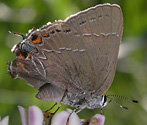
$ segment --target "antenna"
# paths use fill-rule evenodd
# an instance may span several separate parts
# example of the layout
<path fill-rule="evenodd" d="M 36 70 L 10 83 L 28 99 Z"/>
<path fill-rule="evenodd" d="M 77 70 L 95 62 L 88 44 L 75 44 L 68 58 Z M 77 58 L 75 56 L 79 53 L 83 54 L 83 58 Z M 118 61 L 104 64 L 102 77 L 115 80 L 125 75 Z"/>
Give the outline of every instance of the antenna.
<path fill-rule="evenodd" d="M 108 98 L 112 101 L 118 105 L 120 105 L 118 106 L 125 109 L 129 109 L 128 108 L 123 106 L 117 102 L 113 99 L 108 96 L 112 96 L 124 99 L 130 101 L 131 102 L 138 103 L 140 102 L 136 100 L 132 100 L 118 95 L 107 95 L 107 99 Z"/>
<path fill-rule="evenodd" d="M 113 99 L 109 97 L 106 98 L 108 98 L 115 103 L 120 107 L 124 109 L 128 109 L 128 108 L 123 106 L 117 102 Z"/>
<path fill-rule="evenodd" d="M 17 35 L 23 38 L 23 40 L 27 37 L 22 34 L 14 32 L 8 31 L 9 33 Z"/>
<path fill-rule="evenodd" d="M 133 100 L 126 98 L 122 96 L 117 95 L 107 95 L 108 99 L 110 97 L 108 96 L 112 96 L 124 99 L 130 101 L 130 102 L 139 103 L 139 101 L 135 100 Z"/>

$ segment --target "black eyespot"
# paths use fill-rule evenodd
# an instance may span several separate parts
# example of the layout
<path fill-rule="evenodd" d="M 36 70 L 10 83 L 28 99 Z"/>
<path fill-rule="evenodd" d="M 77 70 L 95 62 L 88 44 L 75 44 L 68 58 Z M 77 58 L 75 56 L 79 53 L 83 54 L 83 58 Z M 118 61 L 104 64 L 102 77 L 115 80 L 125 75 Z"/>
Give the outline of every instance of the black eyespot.
<path fill-rule="evenodd" d="M 99 15 L 98 18 L 101 19 L 102 17 L 102 15 Z"/>
<path fill-rule="evenodd" d="M 72 31 L 69 29 L 66 30 L 64 30 L 64 32 L 69 33 Z"/>
<path fill-rule="evenodd" d="M 32 36 L 32 42 L 35 44 L 41 44 L 42 42 L 42 40 L 41 36 L 34 34 Z"/>
<path fill-rule="evenodd" d="M 66 32 L 70 32 L 72 30 L 69 29 L 67 30 L 66 31 Z"/>
<path fill-rule="evenodd" d="M 52 31 L 49 33 L 53 34 L 56 32 Z"/>
<path fill-rule="evenodd" d="M 15 55 L 18 56 L 20 56 L 18 55 L 22 52 L 20 51 L 22 50 L 18 49 L 16 50 L 15 51 Z"/>
<path fill-rule="evenodd" d="M 26 52 L 22 52 L 22 53 L 25 59 L 27 57 L 27 53 Z"/>
<path fill-rule="evenodd" d="M 93 17 L 89 20 L 93 21 L 96 20 L 96 19 L 97 18 Z"/>
<path fill-rule="evenodd" d="M 78 23 L 81 25 L 85 24 L 87 22 L 85 21 L 80 22 L 82 23 Z"/>
<path fill-rule="evenodd" d="M 56 28 L 56 32 L 61 32 L 61 30 L 57 29 Z"/>
<path fill-rule="evenodd" d="M 38 38 L 38 34 L 37 36 L 36 34 L 32 36 L 32 41 L 36 40 Z"/>

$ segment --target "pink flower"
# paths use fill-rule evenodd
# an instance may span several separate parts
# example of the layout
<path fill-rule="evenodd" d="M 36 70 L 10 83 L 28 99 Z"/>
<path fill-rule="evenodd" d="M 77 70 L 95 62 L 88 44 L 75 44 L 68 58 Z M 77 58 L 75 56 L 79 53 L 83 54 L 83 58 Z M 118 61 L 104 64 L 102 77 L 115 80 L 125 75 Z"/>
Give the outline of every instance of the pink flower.
<path fill-rule="evenodd" d="M 91 118 L 90 123 L 89 125 L 104 125 L 105 120 L 105 116 L 100 114 L 97 114 L 95 115 Z"/>
<path fill-rule="evenodd" d="M 39 107 L 32 105 L 34 106 L 29 106 L 29 110 L 27 110 L 21 106 L 18 106 L 19 111 L 20 113 L 22 125 L 43 125 L 43 120 L 44 118 L 43 113 L 40 108 L 37 108 Z"/>
<path fill-rule="evenodd" d="M 77 114 L 70 109 L 66 109 L 65 111 L 61 111 L 55 114 L 52 119 L 51 124 L 52 125 L 67 125 L 68 122 L 68 125 L 81 125 L 81 122 Z"/>
<path fill-rule="evenodd" d="M 79 118 L 77 114 L 70 109 L 66 109 L 65 111 L 61 111 L 55 114 L 52 119 L 51 124 L 52 125 L 67 125 L 67 121 L 68 121 L 68 125 L 82 125 L 82 123 L 84 123 L 89 120 L 83 120 Z M 105 120 L 105 116 L 100 114 L 95 114 L 97 115 L 94 115 L 90 121 L 90 124 L 88 125 L 104 125 Z"/>
<path fill-rule="evenodd" d="M 9 116 L 4 117 L 2 120 L 0 117 L 0 125 L 8 125 L 9 121 Z"/>
<path fill-rule="evenodd" d="M 51 125 L 80 125 L 85 124 L 83 123 L 88 121 L 90 120 L 84 120 L 80 119 L 76 113 L 70 109 L 67 109 L 64 111 L 57 112 L 57 113 L 53 115 L 53 117 L 49 119 L 47 117 L 47 122 L 44 118 L 43 111 L 42 113 L 41 109 L 36 106 L 29 106 L 29 110 L 26 109 L 21 106 L 18 106 L 21 118 L 22 125 L 44 125 L 50 122 L 48 121 L 51 120 Z M 94 115 L 90 121 L 90 123 L 89 125 L 104 125 L 105 120 L 105 116 L 99 114 L 95 114 L 97 115 Z M 8 125 L 6 124 L 1 124 L 4 125 Z"/>

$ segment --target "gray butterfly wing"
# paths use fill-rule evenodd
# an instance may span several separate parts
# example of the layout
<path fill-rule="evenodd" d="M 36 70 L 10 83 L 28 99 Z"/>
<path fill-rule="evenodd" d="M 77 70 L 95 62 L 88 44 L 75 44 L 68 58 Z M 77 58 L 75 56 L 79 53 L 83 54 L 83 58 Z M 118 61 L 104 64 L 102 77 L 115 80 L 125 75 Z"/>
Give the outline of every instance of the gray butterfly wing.
<path fill-rule="evenodd" d="M 91 8 L 76 14 L 68 18 L 64 21 L 58 21 L 54 23 L 44 26 L 38 30 L 35 30 L 30 33 L 25 41 L 21 46 L 21 50 L 25 50 L 28 49 L 24 45 L 30 46 L 28 47 L 32 48 L 26 51 L 31 54 L 31 63 L 30 68 L 27 69 L 28 73 L 28 77 L 24 77 L 23 73 L 26 68 L 21 71 L 13 70 L 21 77 L 26 79 L 32 85 L 36 88 L 40 90 L 37 97 L 50 101 L 59 101 L 62 97 L 58 95 L 63 95 L 65 88 L 72 93 L 83 91 L 98 94 L 96 95 L 101 95 L 108 89 L 112 82 L 114 76 L 116 65 L 119 47 L 120 42 L 122 34 L 122 13 L 120 8 L 116 5 L 98 5 L 98 6 Z M 41 40 L 38 44 L 31 42 L 34 40 L 35 36 L 40 36 Z M 37 85 L 33 80 L 34 73 L 37 73 L 38 81 L 36 80 Z M 55 93 L 58 89 L 59 93 L 54 95 L 54 97 L 52 93 L 54 89 Z M 35 47 L 38 53 L 35 53 L 33 49 L 31 49 Z M 29 75 L 31 71 L 32 75 Z M 46 87 L 46 82 L 48 84 Z M 33 72 L 32 67 L 34 70 Z"/>
<path fill-rule="evenodd" d="M 32 86 L 39 90 L 39 92 L 36 96 L 37 98 L 45 100 L 51 102 L 60 102 L 63 97 L 65 90 L 62 89 L 57 87 L 50 83 L 49 82 L 46 77 L 41 76 L 39 72 L 38 73 L 38 69 L 36 69 L 36 67 L 31 61 L 17 58 L 15 60 L 10 62 L 9 64 L 9 68 L 10 74 L 11 74 L 13 78 L 20 77 L 24 79 Z M 36 65 L 40 65 L 38 64 L 36 63 Z M 66 99 L 65 97 L 64 101 Z"/>

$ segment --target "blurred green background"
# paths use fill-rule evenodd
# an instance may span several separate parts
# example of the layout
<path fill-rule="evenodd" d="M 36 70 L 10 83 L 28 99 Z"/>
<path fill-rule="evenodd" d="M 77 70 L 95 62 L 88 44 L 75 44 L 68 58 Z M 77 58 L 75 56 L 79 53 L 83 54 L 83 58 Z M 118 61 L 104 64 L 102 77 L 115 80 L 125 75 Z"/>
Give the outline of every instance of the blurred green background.
<path fill-rule="evenodd" d="M 2 118 L 7 115 L 11 116 L 10 117 L 10 125 L 21 125 L 17 104 L 23 106 L 27 109 L 29 105 L 35 105 L 39 106 L 43 110 L 47 109 L 54 103 L 49 103 L 35 98 L 35 95 L 38 91 L 28 85 L 25 81 L 21 79 L 12 79 L 8 72 L 7 62 L 15 59 L 15 55 L 11 52 L 11 48 L 17 43 L 23 41 L 20 37 L 8 33 L 8 31 L 23 33 L 24 34 L 28 32 L 28 30 L 34 27 L 38 28 L 47 23 L 48 21 L 53 22 L 60 19 L 64 20 L 66 17 L 77 12 L 85 9 L 89 7 L 94 6 L 101 3 L 112 3 L 119 4 L 123 10 L 124 22 L 124 29 L 116 73 L 115 78 L 112 85 L 106 94 L 111 94 L 120 95 L 132 99 L 140 100 L 140 104 L 135 104 L 122 99 L 115 98 L 115 100 L 124 106 L 128 106 L 129 110 L 122 109 L 112 102 L 104 109 L 104 113 L 106 117 L 106 121 L 105 125 L 147 125 L 147 0 L 81 0 L 0 0 L 0 115 Z M 81 118 L 86 117 L 91 117 L 92 112 L 91 110 L 87 110 L 79 113 Z M 64 105 L 61 109 L 65 108 Z"/>

